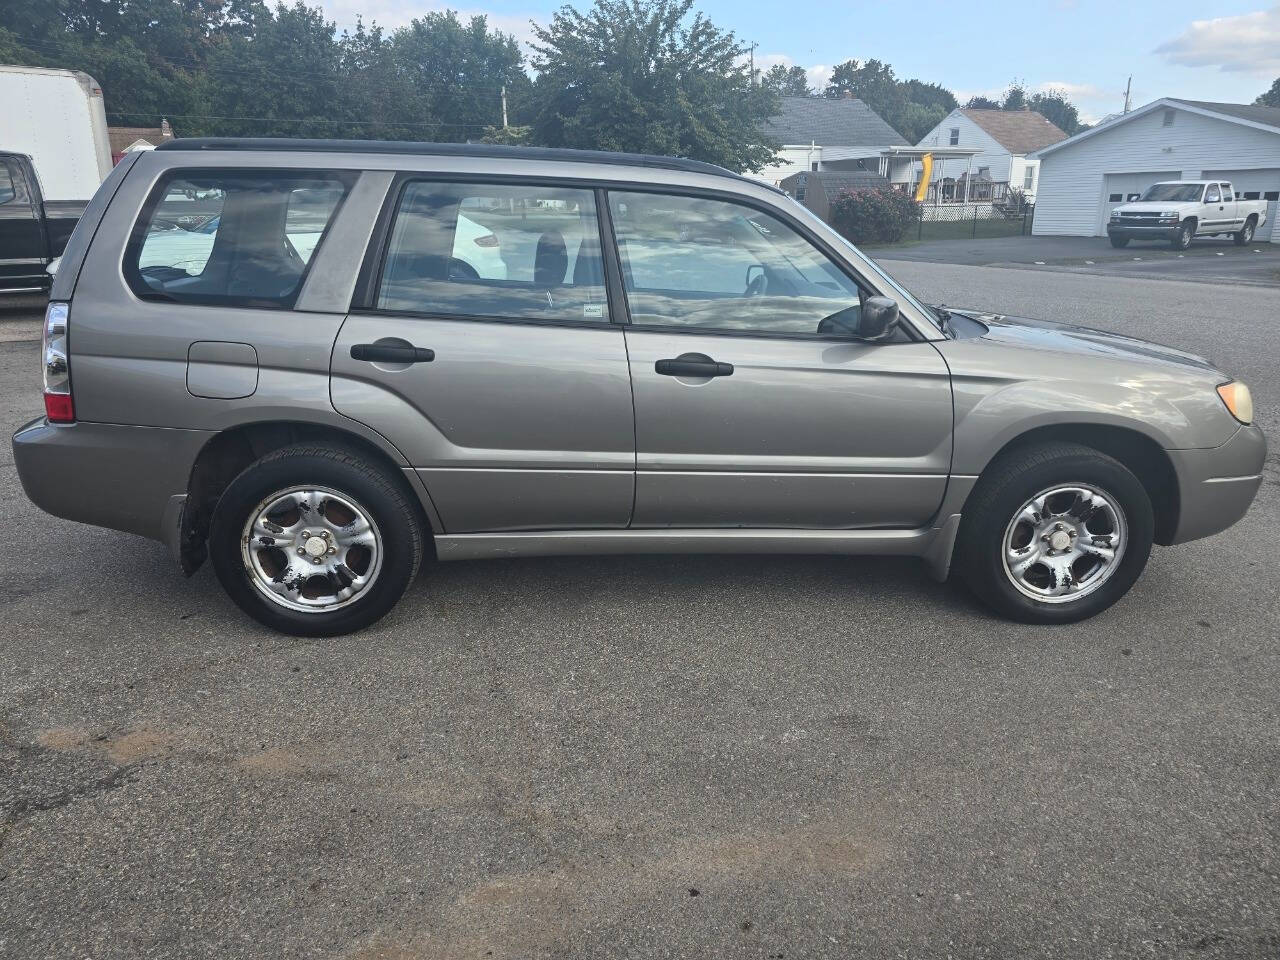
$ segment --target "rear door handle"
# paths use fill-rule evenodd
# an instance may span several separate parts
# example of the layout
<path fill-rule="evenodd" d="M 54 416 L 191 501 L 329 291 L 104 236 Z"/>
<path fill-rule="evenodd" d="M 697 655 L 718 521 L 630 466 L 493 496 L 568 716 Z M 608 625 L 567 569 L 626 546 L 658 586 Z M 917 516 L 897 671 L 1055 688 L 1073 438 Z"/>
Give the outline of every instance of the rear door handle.
<path fill-rule="evenodd" d="M 655 361 L 655 372 L 661 375 L 679 377 L 709 377 L 730 376 L 735 370 L 731 363 L 717 362 L 701 354 L 683 354 L 676 358 Z"/>
<path fill-rule="evenodd" d="M 354 344 L 350 349 L 350 355 L 353 359 L 372 362 L 401 363 L 432 362 L 436 356 L 432 349 L 405 345 L 378 343 Z"/>

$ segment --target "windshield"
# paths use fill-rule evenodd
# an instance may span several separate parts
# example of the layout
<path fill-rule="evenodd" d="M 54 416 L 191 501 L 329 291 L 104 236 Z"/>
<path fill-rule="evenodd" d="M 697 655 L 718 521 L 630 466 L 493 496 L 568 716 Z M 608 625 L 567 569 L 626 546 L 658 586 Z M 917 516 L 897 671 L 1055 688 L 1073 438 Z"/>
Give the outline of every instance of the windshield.
<path fill-rule="evenodd" d="M 1159 183 L 1150 187 L 1141 195 L 1140 200 L 1147 201 L 1195 202 L 1199 200 L 1204 188 L 1204 184 L 1188 183 Z"/>
<path fill-rule="evenodd" d="M 940 330 L 942 330 L 942 320 L 933 309 L 925 305 L 893 278 L 883 271 L 874 260 L 861 253 L 853 244 L 837 232 L 833 230 L 815 213 L 792 197 L 788 196 L 795 208 L 810 220 L 824 228 L 824 236 L 830 237 L 833 233 L 841 244 L 854 253 L 859 264 L 864 265 L 879 278 L 903 300 L 910 304 Z"/>

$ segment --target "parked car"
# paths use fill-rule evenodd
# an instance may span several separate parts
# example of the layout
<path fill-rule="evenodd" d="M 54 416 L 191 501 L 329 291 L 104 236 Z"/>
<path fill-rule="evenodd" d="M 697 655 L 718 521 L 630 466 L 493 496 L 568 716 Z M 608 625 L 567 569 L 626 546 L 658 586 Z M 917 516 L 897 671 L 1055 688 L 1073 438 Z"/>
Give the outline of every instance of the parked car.
<path fill-rule="evenodd" d="M 1105 610 L 1135 584 L 1154 544 L 1176 544 L 1221 531 L 1243 517 L 1259 486 L 1266 447 L 1247 387 L 1196 355 L 1100 331 L 925 305 L 807 210 L 773 188 L 703 163 L 630 155 L 478 145 L 182 140 L 124 159 L 88 207 L 57 273 L 44 327 L 45 414 L 14 434 L 15 464 L 27 495 L 48 513 L 163 540 L 188 574 L 208 556 L 231 598 L 258 621 L 291 634 L 332 635 L 363 628 L 391 610 L 426 561 L 538 555 L 694 552 L 885 554 L 921 557 L 939 580 L 955 569 L 994 610 L 1029 623 L 1071 623 Z M 184 250 L 156 262 L 151 242 L 171 235 L 166 199 L 195 190 L 217 191 L 220 236 L 196 269 Z M 490 276 L 470 262 L 474 220 L 499 238 L 506 275 Z M 301 194 L 328 198 L 308 204 L 315 248 L 292 245 L 288 212 Z"/>
<path fill-rule="evenodd" d="M 0 65 L 0 294 L 46 291 L 51 280 L 47 268 L 62 252 L 83 209 L 112 167 L 102 93 L 96 82 L 86 74 L 65 70 Z"/>
<path fill-rule="evenodd" d="M 1237 200 L 1230 181 L 1172 181 L 1153 184 L 1136 201 L 1119 206 L 1111 212 L 1107 228 L 1112 247 L 1123 248 L 1133 239 L 1169 241 L 1175 249 L 1187 249 L 1195 237 L 1230 236 L 1238 246 L 1251 242 L 1257 229 L 1267 221 L 1267 202 L 1263 200 Z"/>
<path fill-rule="evenodd" d="M 219 214 L 195 222 L 192 229 L 185 229 L 172 220 L 154 219 L 149 225 L 139 258 L 139 268 L 179 268 L 189 275 L 198 275 L 204 270 L 210 256 L 221 220 Z M 498 239 L 492 232 L 459 213 L 456 230 L 458 259 L 478 277 L 506 279 L 506 267 L 500 255 Z M 304 262 L 308 261 L 321 237 L 321 231 L 307 228 L 292 229 L 287 224 L 285 235 L 292 252 Z"/>

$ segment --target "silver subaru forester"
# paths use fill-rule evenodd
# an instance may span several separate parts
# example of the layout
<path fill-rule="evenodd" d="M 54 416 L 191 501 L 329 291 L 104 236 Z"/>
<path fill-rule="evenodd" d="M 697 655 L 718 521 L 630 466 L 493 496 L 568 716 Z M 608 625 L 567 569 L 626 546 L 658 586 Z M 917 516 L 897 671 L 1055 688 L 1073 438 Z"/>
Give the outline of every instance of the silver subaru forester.
<path fill-rule="evenodd" d="M 258 621 L 289 634 L 334 635 L 366 627 L 393 607 L 425 561 L 536 555 L 701 552 L 916 555 L 940 581 L 954 567 L 997 612 L 1026 622 L 1069 623 L 1105 610 L 1137 581 L 1153 543 L 1175 544 L 1218 532 L 1243 517 L 1260 484 L 1265 447 L 1247 388 L 1194 355 L 1098 331 L 924 305 L 836 233 L 775 189 L 703 163 L 645 156 L 489 146 L 321 141 L 188 139 L 124 157 L 89 205 L 58 267 L 45 322 L 45 415 L 14 435 L 15 462 L 28 497 L 48 513 L 162 540 L 188 574 L 208 556 L 232 599 Z"/>

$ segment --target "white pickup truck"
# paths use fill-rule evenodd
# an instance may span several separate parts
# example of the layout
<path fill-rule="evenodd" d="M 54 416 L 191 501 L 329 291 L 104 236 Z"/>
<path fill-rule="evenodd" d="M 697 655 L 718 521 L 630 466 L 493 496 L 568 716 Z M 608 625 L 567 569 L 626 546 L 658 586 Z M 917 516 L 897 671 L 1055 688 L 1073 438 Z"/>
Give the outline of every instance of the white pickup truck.
<path fill-rule="evenodd" d="M 1230 182 L 1206 180 L 1158 182 L 1149 187 L 1138 199 L 1115 208 L 1108 219 L 1107 232 L 1113 247 L 1123 248 L 1133 239 L 1157 239 L 1170 241 L 1176 249 L 1186 249 L 1196 237 L 1227 235 L 1232 237 L 1237 245 L 1249 244 L 1257 229 L 1266 222 L 1267 204 L 1266 200 L 1237 200 Z"/>

